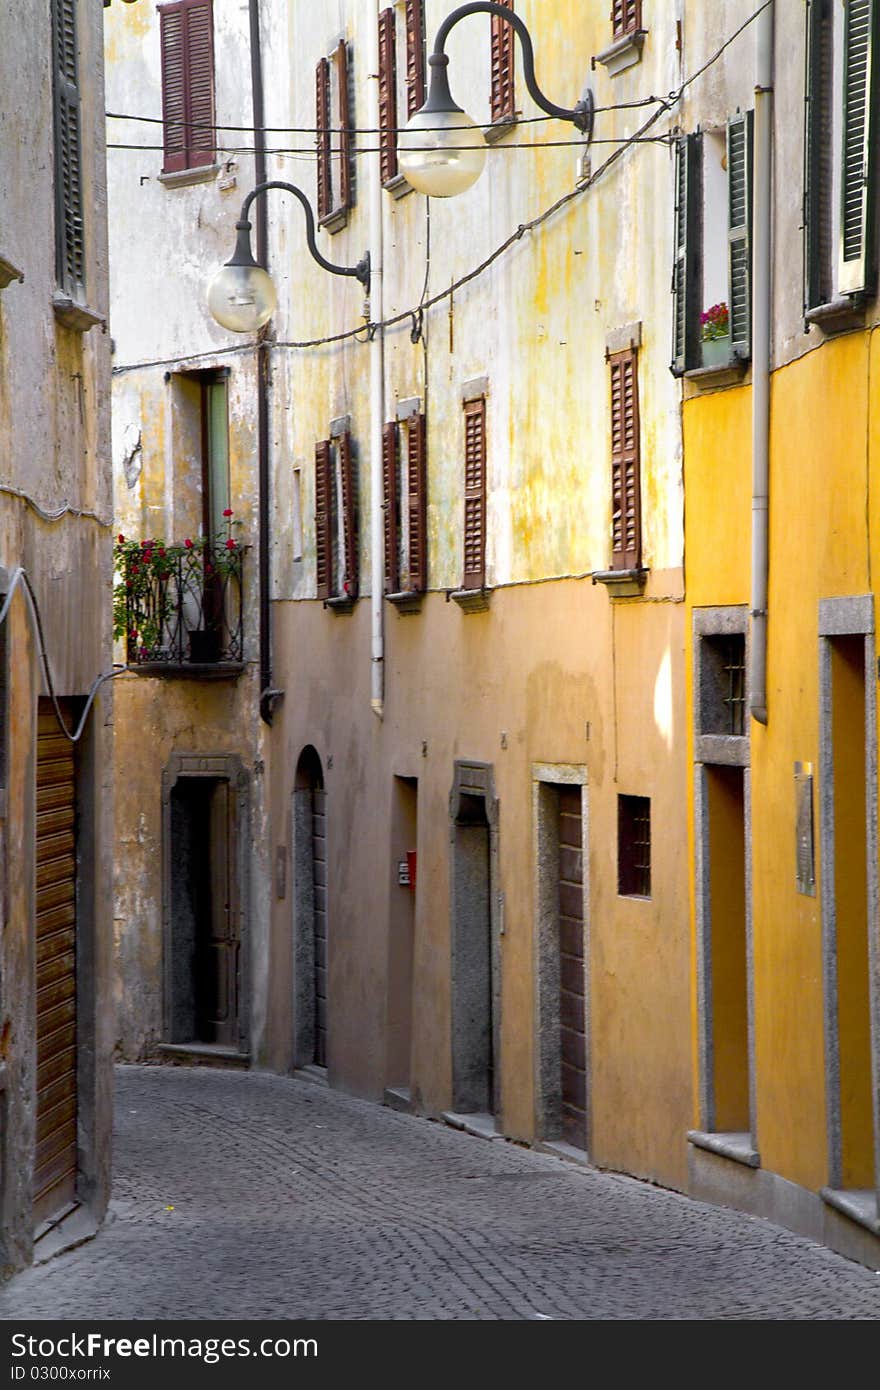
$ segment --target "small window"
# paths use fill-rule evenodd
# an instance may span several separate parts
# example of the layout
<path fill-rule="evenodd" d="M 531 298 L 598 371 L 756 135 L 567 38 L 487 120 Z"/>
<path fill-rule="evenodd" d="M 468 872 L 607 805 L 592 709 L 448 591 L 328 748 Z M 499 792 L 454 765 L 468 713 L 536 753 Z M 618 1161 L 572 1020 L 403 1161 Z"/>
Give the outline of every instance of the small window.
<path fill-rule="evenodd" d="M 491 74 L 490 109 L 492 122 L 511 121 L 515 116 L 514 59 L 514 30 L 510 23 L 498 15 L 491 15 Z M 513 0 L 500 0 L 501 4 L 512 11 L 514 7 Z"/>
<path fill-rule="evenodd" d="M 700 733 L 712 735 L 743 736 L 746 731 L 746 659 L 745 634 L 741 632 L 700 637 L 701 678 L 700 683 Z"/>
<path fill-rule="evenodd" d="M 622 896 L 651 897 L 651 833 L 650 798 L 619 795 L 618 800 L 618 893 Z"/>
<path fill-rule="evenodd" d="M 164 147 L 163 173 L 170 173 L 212 165 L 215 160 L 214 69 L 212 0 L 178 0 L 159 6 Z"/>
<path fill-rule="evenodd" d="M 408 187 L 399 175 L 397 157 L 398 129 L 424 104 L 426 62 L 425 45 L 424 0 L 399 0 L 379 14 L 379 111 L 381 180 L 384 186 L 403 184 L 402 192 Z"/>
<path fill-rule="evenodd" d="M 355 451 L 348 429 L 316 445 L 315 507 L 316 590 L 318 598 L 328 600 L 335 599 L 352 601 L 358 597 L 359 584 L 358 563 L 359 552 L 357 478 Z"/>
<path fill-rule="evenodd" d="M 642 28 L 642 5 L 641 0 L 612 0 L 611 20 L 613 37 L 618 38 L 634 33 Z"/>
<path fill-rule="evenodd" d="M 389 422 L 383 431 L 383 503 L 385 519 L 385 591 L 390 594 L 424 592 L 427 582 L 426 547 L 426 439 L 425 416 L 416 410 L 399 423 Z"/>
<path fill-rule="evenodd" d="M 62 292 L 76 303 L 85 303 L 85 246 L 80 131 L 80 98 L 78 82 L 78 52 L 76 18 L 76 0 L 52 0 L 52 19 L 54 63 L 53 87 L 56 243 L 56 282 Z"/>
<path fill-rule="evenodd" d="M 349 90 L 349 50 L 345 41 L 341 39 L 331 56 L 319 61 L 316 72 L 317 186 L 318 221 L 329 231 L 334 232 L 347 224 L 349 210 L 354 206 L 351 108 Z"/>

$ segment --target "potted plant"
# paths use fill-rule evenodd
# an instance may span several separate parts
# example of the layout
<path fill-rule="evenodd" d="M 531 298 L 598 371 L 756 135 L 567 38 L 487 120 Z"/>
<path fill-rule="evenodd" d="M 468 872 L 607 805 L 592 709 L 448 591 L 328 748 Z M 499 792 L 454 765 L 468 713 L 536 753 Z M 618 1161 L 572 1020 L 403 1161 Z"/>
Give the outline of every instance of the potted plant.
<path fill-rule="evenodd" d="M 703 311 L 701 318 L 702 362 L 704 367 L 726 365 L 730 360 L 731 354 L 728 304 L 720 302 Z"/>

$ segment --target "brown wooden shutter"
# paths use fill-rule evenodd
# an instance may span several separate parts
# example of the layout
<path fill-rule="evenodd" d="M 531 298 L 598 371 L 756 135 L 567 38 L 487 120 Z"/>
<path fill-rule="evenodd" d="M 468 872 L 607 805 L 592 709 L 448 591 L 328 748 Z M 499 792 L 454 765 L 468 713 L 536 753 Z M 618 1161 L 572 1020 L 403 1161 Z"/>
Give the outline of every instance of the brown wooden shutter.
<path fill-rule="evenodd" d="M 423 592 L 427 587 L 427 495 L 426 418 L 424 414 L 414 412 L 408 423 L 407 474 L 408 502 L 408 543 L 409 589 L 415 592 Z"/>
<path fill-rule="evenodd" d="M 380 173 L 383 185 L 395 177 L 398 171 L 397 158 L 397 87 L 395 33 L 395 10 L 391 6 L 379 14 L 379 78 Z"/>
<path fill-rule="evenodd" d="M 353 599 L 358 597 L 358 523 L 357 490 L 352 453 L 350 431 L 345 431 L 338 439 L 338 450 L 342 497 L 343 547 L 345 574 L 342 590 L 345 596 Z"/>
<path fill-rule="evenodd" d="M 317 598 L 327 599 L 331 594 L 333 550 L 332 543 L 332 504 L 333 482 L 331 470 L 331 448 L 329 439 L 316 443 L 315 464 L 315 542 Z"/>
<path fill-rule="evenodd" d="M 465 460 L 464 567 L 463 588 L 478 589 L 485 587 L 485 478 L 486 468 L 485 399 L 481 398 L 464 404 L 465 430 Z"/>
<path fill-rule="evenodd" d="M 399 530 L 398 503 L 398 428 L 396 422 L 385 423 L 383 430 L 383 491 L 385 558 L 384 576 L 386 593 L 396 593 L 399 588 L 398 534 Z"/>
<path fill-rule="evenodd" d="M 323 57 L 317 64 L 316 73 L 316 116 L 317 138 L 317 208 L 319 220 L 327 216 L 331 209 L 330 159 L 330 145 L 329 60 Z"/>
<path fill-rule="evenodd" d="M 632 348 L 612 355 L 609 360 L 611 380 L 612 500 L 612 569 L 635 569 L 641 566 L 639 417 L 636 350 Z"/>
<path fill-rule="evenodd" d="M 514 87 L 514 34 L 511 25 L 499 16 L 491 15 L 491 119 L 494 121 L 513 116 L 515 112 Z M 498 0 L 508 9 L 513 10 L 513 0 Z"/>
<path fill-rule="evenodd" d="M 612 31 L 614 37 L 620 37 L 634 32 L 642 28 L 641 5 L 641 0 L 613 0 L 611 13 Z"/>
<path fill-rule="evenodd" d="M 213 28 L 212 0 L 177 0 L 176 4 L 159 6 L 162 91 L 165 157 L 163 171 L 170 172 L 211 164 L 215 159 Z"/>
<path fill-rule="evenodd" d="M 347 209 L 353 206 L 351 169 L 352 149 L 352 138 L 349 101 L 348 50 L 345 41 L 341 40 L 337 49 L 337 60 L 339 127 L 339 189 L 340 195 L 339 208 Z"/>
<path fill-rule="evenodd" d="M 406 0 L 405 12 L 407 63 L 407 112 L 409 118 L 423 105 L 426 98 L 424 0 Z"/>

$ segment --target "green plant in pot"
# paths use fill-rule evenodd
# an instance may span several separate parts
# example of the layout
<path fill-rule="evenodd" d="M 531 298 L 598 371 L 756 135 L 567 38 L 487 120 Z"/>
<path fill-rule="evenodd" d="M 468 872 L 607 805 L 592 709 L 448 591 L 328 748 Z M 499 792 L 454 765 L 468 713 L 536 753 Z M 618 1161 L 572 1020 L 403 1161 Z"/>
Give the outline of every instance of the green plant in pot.
<path fill-rule="evenodd" d="M 701 321 L 702 362 L 704 366 L 727 365 L 731 356 L 729 313 L 727 302 L 720 302 L 701 312 Z"/>

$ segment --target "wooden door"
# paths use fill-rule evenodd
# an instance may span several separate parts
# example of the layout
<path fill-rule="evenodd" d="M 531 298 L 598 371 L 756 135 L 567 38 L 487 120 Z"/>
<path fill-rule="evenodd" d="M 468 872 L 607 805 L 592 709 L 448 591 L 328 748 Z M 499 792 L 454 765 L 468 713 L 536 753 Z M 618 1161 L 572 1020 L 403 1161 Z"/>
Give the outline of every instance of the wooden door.
<path fill-rule="evenodd" d="M 209 783 L 207 790 L 208 827 L 209 831 L 207 876 L 209 889 L 197 929 L 202 946 L 196 965 L 197 977 L 196 992 L 201 1001 L 197 1029 L 200 1040 L 237 1048 L 239 1040 L 239 976 L 240 932 L 234 880 L 234 855 L 235 833 L 232 796 L 228 780 L 220 779 Z"/>
<path fill-rule="evenodd" d="M 36 879 L 36 1041 L 37 1063 L 36 1104 L 36 1140 L 33 1180 L 33 1214 L 36 1227 L 68 1206 L 75 1198 L 77 1170 L 76 935 L 76 789 L 73 745 L 62 735 L 50 700 L 39 700 L 37 754 Z M 63 701 L 63 713 L 69 726 L 74 722 L 71 707 Z"/>
<path fill-rule="evenodd" d="M 586 1106 L 585 985 L 581 787 L 560 785 L 558 794 L 559 884 L 560 1042 L 562 1135 L 567 1142 L 580 1148 L 586 1148 Z"/>
<path fill-rule="evenodd" d="M 315 1040 L 314 1063 L 324 1068 L 327 1064 L 327 978 L 328 972 L 327 939 L 325 791 L 321 788 L 315 787 L 312 792 L 312 841 L 314 924 L 314 1036 Z"/>

